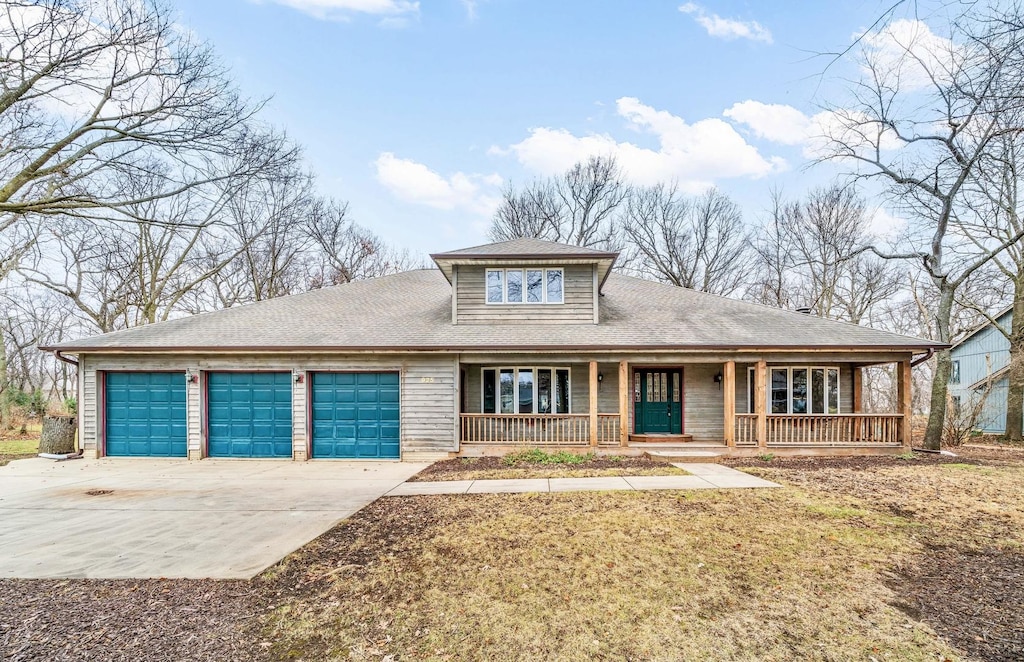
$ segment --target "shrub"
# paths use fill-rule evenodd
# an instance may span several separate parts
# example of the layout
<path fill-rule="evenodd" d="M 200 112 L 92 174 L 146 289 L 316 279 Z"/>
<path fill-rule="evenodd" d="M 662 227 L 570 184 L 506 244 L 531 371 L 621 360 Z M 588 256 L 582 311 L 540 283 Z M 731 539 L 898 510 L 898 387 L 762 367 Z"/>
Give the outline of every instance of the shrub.
<path fill-rule="evenodd" d="M 507 466 L 514 466 L 525 463 L 542 464 L 564 464 L 571 465 L 582 464 L 595 458 L 594 454 L 578 454 L 565 451 L 560 451 L 553 453 L 548 453 L 540 449 L 530 449 L 506 455 L 503 459 L 503 463 Z"/>

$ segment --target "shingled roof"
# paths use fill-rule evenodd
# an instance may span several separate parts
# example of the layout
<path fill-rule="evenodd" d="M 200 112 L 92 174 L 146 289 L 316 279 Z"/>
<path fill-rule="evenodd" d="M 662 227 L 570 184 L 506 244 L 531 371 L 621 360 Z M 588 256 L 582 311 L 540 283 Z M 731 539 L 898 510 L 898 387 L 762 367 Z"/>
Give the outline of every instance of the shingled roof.
<path fill-rule="evenodd" d="M 358 350 L 407 351 L 654 350 L 809 349 L 922 350 L 940 346 L 933 342 L 615 274 L 608 278 L 600 307 L 600 324 L 452 325 L 451 320 L 451 287 L 439 270 L 425 269 L 341 285 L 50 346 L 43 349 L 80 353 L 146 351 L 349 351 Z"/>

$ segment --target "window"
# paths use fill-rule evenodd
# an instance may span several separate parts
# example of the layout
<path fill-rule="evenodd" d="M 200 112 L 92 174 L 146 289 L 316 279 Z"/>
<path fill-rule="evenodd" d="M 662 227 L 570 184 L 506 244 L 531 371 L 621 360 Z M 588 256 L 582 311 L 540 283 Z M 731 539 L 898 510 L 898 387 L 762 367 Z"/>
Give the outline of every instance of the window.
<path fill-rule="evenodd" d="M 482 379 L 482 413 L 523 414 L 570 414 L 570 372 L 568 368 L 530 367 L 508 367 L 506 368 L 485 368 L 481 371 Z"/>
<path fill-rule="evenodd" d="M 951 371 L 949 381 L 950 384 L 960 384 L 960 364 L 959 360 L 955 360 L 951 362 Z"/>
<path fill-rule="evenodd" d="M 552 269 L 486 269 L 486 303 L 491 304 L 561 304 L 564 300 L 564 271 L 560 268 Z"/>
<path fill-rule="evenodd" d="M 767 413 L 772 414 L 839 414 L 839 369 L 835 367 L 799 367 L 771 367 L 768 372 L 767 397 Z M 752 366 L 748 371 L 747 398 L 749 413 L 755 413 L 755 370 Z"/>

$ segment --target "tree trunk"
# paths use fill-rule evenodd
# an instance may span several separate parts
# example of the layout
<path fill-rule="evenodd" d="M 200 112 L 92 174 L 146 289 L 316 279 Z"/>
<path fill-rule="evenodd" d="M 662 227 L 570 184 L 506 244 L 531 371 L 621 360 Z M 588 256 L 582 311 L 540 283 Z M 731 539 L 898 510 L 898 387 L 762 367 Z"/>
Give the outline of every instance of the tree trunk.
<path fill-rule="evenodd" d="M 75 417 L 65 416 L 55 417 L 43 416 L 42 429 L 39 449 L 39 453 L 74 453 L 76 427 L 75 422 Z"/>
<path fill-rule="evenodd" d="M 1014 296 L 1010 337 L 1010 348 L 1005 433 L 1008 440 L 1019 443 L 1024 437 L 1024 274 L 1018 274 L 1014 287 Z"/>
<path fill-rule="evenodd" d="M 931 450 L 941 450 L 942 435 L 946 412 L 948 384 L 951 372 L 951 359 L 949 349 L 944 349 L 936 353 L 936 368 L 931 388 L 929 416 L 925 433 L 924 447 Z M 938 308 L 936 312 L 936 328 L 939 341 L 945 343 L 950 342 L 950 325 L 955 291 L 944 282 L 939 282 L 940 292 Z"/>
<path fill-rule="evenodd" d="M 3 335 L 0 335 L 0 426 L 6 425 L 9 420 L 10 406 L 7 391 L 9 387 L 8 378 L 8 372 L 6 348 Z"/>

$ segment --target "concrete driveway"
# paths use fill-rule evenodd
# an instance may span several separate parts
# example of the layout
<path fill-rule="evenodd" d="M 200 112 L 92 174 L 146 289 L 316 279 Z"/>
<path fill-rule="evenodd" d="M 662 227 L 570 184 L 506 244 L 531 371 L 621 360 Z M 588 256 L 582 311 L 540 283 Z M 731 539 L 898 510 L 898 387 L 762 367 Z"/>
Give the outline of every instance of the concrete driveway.
<path fill-rule="evenodd" d="M 171 577 L 250 578 L 423 469 L 425 464 L 390 462 L 215 460 L 118 459 L 55 461 L 40 459 L 17 460 L 0 469 L 0 577 L 35 578 L 142 578 Z"/>

